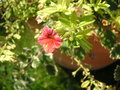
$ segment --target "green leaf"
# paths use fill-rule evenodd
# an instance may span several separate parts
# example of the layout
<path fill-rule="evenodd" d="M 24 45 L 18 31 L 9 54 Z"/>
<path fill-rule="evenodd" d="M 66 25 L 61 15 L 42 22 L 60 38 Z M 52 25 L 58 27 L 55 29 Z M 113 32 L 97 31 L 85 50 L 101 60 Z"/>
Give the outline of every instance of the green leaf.
<path fill-rule="evenodd" d="M 0 41 L 4 42 L 5 40 L 5 36 L 0 36 Z"/>
<path fill-rule="evenodd" d="M 56 12 L 57 10 L 57 8 L 55 7 L 50 7 L 46 8 L 37 12 L 38 15 L 43 15 L 41 16 L 48 15 L 49 15 Z"/>
<path fill-rule="evenodd" d="M 13 37 L 17 39 L 20 39 L 22 37 L 18 34 L 15 34 Z"/>
<path fill-rule="evenodd" d="M 101 0 L 97 0 L 96 3 L 97 4 L 101 3 L 103 1 Z"/>
<path fill-rule="evenodd" d="M 79 44 L 83 49 L 84 49 L 86 53 L 90 51 L 92 47 L 92 45 L 85 39 L 81 39 L 80 37 Z"/>
<path fill-rule="evenodd" d="M 11 8 L 7 8 L 6 12 L 5 13 L 7 19 L 11 17 L 12 13 L 12 9 Z"/>
<path fill-rule="evenodd" d="M 117 65 L 115 70 L 114 71 L 114 78 L 117 82 L 118 81 L 120 80 L 120 66 L 118 65 Z"/>
<path fill-rule="evenodd" d="M 88 35 L 86 34 L 91 33 L 89 32 L 93 30 L 91 29 L 84 29 L 86 30 L 81 30 L 81 31 L 77 33 L 79 34 L 75 37 L 79 37 L 79 35 Z"/>
<path fill-rule="evenodd" d="M 89 0 L 91 4 L 95 3 L 93 1 L 95 0 Z"/>
<path fill-rule="evenodd" d="M 19 61 L 21 62 L 18 64 L 20 64 L 20 68 L 25 68 L 28 64 L 29 63 L 23 62 Z"/>
<path fill-rule="evenodd" d="M 39 65 L 40 63 L 41 62 L 37 59 L 35 59 L 34 61 L 33 59 L 32 65 L 31 63 L 32 68 L 36 69 Z"/>
<path fill-rule="evenodd" d="M 86 16 L 81 16 L 79 19 L 79 21 L 90 21 L 94 19 L 94 15 L 84 15 Z"/>
<path fill-rule="evenodd" d="M 39 0 L 40 3 L 44 4 L 47 0 Z"/>
<path fill-rule="evenodd" d="M 83 4 L 83 0 L 79 0 L 77 3 L 79 7 L 80 6 Z"/>
<path fill-rule="evenodd" d="M 116 20 L 115 20 L 117 24 L 117 28 L 118 26 L 120 29 L 120 16 L 117 16 Z M 119 11 L 120 11 L 120 10 L 119 9 Z"/>
<path fill-rule="evenodd" d="M 90 82 L 91 81 L 87 80 L 83 82 L 82 81 L 81 87 L 83 88 L 87 88 L 89 86 Z"/>
<path fill-rule="evenodd" d="M 67 53 L 67 52 L 69 49 L 69 42 L 68 41 L 64 41 L 62 44 L 61 49 L 65 52 L 63 53 Z"/>
<path fill-rule="evenodd" d="M 117 43 L 112 49 L 110 52 L 110 57 L 114 59 L 120 59 L 120 43 Z"/>
<path fill-rule="evenodd" d="M 106 33 L 105 31 L 101 37 L 101 42 L 104 47 L 108 49 L 111 49 L 114 45 L 116 42 L 116 38 L 115 34 L 111 31 L 110 30 L 106 30 Z"/>
<path fill-rule="evenodd" d="M 64 6 L 68 5 L 67 6 L 69 5 L 71 0 L 57 0 L 57 3 L 64 7 Z"/>
<path fill-rule="evenodd" d="M 75 56 L 77 56 L 80 60 L 84 60 L 85 56 L 85 51 L 81 46 L 80 48 L 76 48 L 74 52 Z"/>
<path fill-rule="evenodd" d="M 51 75 L 56 75 L 56 70 L 54 66 L 52 65 L 47 65 L 46 68 L 47 72 Z"/>
<path fill-rule="evenodd" d="M 62 36 L 65 37 L 69 37 L 71 34 L 71 32 L 64 32 L 66 33 Z"/>
<path fill-rule="evenodd" d="M 102 89 L 98 87 L 94 87 L 93 90 L 100 90 Z"/>
<path fill-rule="evenodd" d="M 100 2 L 94 5 L 94 8 L 97 13 L 100 9 L 101 9 L 105 10 L 109 8 L 108 7 L 111 5 L 107 4 L 105 1 L 101 3 Z"/>
<path fill-rule="evenodd" d="M 61 18 L 59 19 L 61 23 L 69 27 L 71 27 L 71 24 L 69 20 L 65 18 Z"/>
<path fill-rule="evenodd" d="M 79 22 L 81 23 L 77 26 L 79 27 L 83 27 L 91 24 L 94 23 L 95 20 L 91 20 L 93 21 L 85 21 Z"/>
<path fill-rule="evenodd" d="M 75 22 L 79 19 L 78 18 L 75 12 L 72 12 L 72 14 L 70 16 L 71 23 L 72 21 L 74 24 L 78 24 Z"/>

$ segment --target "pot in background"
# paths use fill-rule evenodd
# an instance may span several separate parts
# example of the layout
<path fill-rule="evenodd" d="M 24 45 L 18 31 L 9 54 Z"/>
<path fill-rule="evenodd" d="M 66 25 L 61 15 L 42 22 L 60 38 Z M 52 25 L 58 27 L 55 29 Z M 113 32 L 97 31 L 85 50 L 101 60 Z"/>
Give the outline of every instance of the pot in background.
<path fill-rule="evenodd" d="M 89 38 L 89 42 L 93 45 L 93 47 L 90 53 L 85 56 L 85 60 L 81 60 L 81 61 L 85 67 L 87 67 L 91 70 L 97 70 L 105 67 L 111 64 L 117 60 L 114 60 L 110 58 L 109 57 L 109 51 L 107 50 L 103 47 L 102 46 L 99 41 L 97 41 L 95 40 L 96 36 L 92 36 Z M 60 50 L 55 50 L 53 54 L 53 59 L 54 57 L 55 62 L 64 67 L 70 69 L 77 69 L 79 67 L 76 62 L 71 59 L 71 57 L 65 54 L 60 52 Z"/>
<path fill-rule="evenodd" d="M 89 42 L 93 45 L 93 47 L 90 53 L 85 56 L 85 60 L 81 60 L 84 65 L 85 66 L 92 70 L 97 70 L 105 67 L 111 64 L 117 60 L 114 60 L 110 58 L 109 57 L 109 51 L 105 49 L 105 48 L 101 46 L 100 42 L 95 40 L 95 38 L 97 38 L 96 36 L 92 36 L 89 38 Z M 71 56 L 69 56 L 63 53 L 61 53 L 59 49 L 56 49 L 53 53 L 53 57 L 55 61 L 55 62 L 64 67 L 69 69 L 73 69 L 73 70 L 78 68 L 79 67 L 76 62 L 71 59 Z M 34 17 L 32 18 L 30 18 L 26 24 L 26 26 L 30 27 L 33 31 L 36 29 L 40 29 L 42 26 L 42 24 L 38 24 Z M 119 37 L 120 38 L 119 36 L 118 41 L 120 41 Z M 86 65 L 87 64 L 89 65 Z"/>

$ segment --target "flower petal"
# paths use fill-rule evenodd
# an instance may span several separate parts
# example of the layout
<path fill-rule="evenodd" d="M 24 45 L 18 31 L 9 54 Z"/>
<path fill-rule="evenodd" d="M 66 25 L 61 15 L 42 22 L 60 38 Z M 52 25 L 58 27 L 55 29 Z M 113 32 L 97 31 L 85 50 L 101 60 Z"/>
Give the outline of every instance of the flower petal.
<path fill-rule="evenodd" d="M 50 53 L 54 51 L 55 50 L 55 46 L 54 41 L 53 42 L 49 42 L 47 45 L 47 46 L 44 47 L 44 50 L 48 53 Z"/>
<path fill-rule="evenodd" d="M 61 38 L 57 35 L 55 35 L 54 38 L 56 41 L 62 42 Z"/>
<path fill-rule="evenodd" d="M 43 28 L 42 33 L 45 37 L 46 36 L 50 33 L 47 32 L 49 32 L 49 28 L 47 26 Z"/>
<path fill-rule="evenodd" d="M 43 46 L 43 47 L 46 53 L 47 51 L 49 53 L 54 51 L 55 49 L 60 47 L 62 42 L 61 38 L 58 36 L 57 32 L 52 29 L 48 27 L 44 27 L 42 31 L 41 37 L 40 35 L 38 38 L 38 43 Z"/>
<path fill-rule="evenodd" d="M 56 40 L 55 44 L 55 48 L 59 48 L 60 47 L 62 42 L 57 42 Z"/>

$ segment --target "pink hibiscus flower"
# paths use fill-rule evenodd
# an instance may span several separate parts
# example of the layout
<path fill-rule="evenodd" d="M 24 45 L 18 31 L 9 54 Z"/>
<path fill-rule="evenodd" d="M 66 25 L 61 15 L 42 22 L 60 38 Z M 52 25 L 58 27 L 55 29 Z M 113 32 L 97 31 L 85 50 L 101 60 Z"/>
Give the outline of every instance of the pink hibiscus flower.
<path fill-rule="evenodd" d="M 48 27 L 44 27 L 42 31 L 42 33 L 38 38 L 38 43 L 43 46 L 43 47 L 45 51 L 45 52 L 50 53 L 54 51 L 55 49 L 60 47 L 62 42 L 61 38 L 58 36 L 57 32 L 52 29 Z"/>

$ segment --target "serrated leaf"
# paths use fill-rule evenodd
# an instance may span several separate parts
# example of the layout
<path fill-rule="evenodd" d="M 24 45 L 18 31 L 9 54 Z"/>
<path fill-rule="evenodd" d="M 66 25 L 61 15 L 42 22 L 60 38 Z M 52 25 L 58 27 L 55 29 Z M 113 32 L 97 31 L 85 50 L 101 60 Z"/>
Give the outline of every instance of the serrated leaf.
<path fill-rule="evenodd" d="M 75 52 L 74 52 L 77 57 L 81 60 L 83 60 L 85 57 L 85 51 L 81 46 L 80 48 L 76 48 Z"/>
<path fill-rule="evenodd" d="M 109 30 L 108 30 L 105 32 L 104 33 L 101 37 L 101 42 L 104 47 L 108 49 L 111 49 L 114 45 L 116 42 L 116 37 L 114 33 L 113 35 L 113 32 Z"/>
<path fill-rule="evenodd" d="M 82 88 L 87 88 L 89 86 L 90 82 L 91 81 L 88 80 L 84 81 L 81 85 Z"/>
<path fill-rule="evenodd" d="M 114 71 L 114 78 L 117 82 L 118 81 L 120 80 L 120 66 L 118 65 L 117 65 L 115 70 Z"/>
<path fill-rule="evenodd" d="M 120 59 L 120 43 L 117 43 L 112 49 L 110 52 L 110 57 L 114 59 Z"/>

